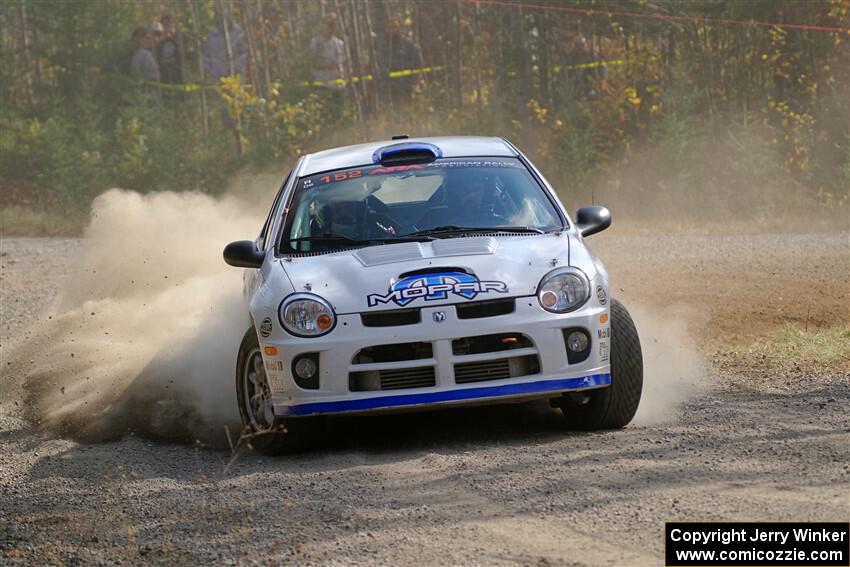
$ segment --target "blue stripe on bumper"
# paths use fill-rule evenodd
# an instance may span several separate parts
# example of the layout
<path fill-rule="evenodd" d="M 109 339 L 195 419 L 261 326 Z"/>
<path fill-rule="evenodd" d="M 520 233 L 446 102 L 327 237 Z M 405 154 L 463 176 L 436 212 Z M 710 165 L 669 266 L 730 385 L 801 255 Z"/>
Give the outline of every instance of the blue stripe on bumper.
<path fill-rule="evenodd" d="M 371 398 L 300 404 L 276 408 L 276 415 L 293 416 L 370 410 L 375 409 L 475 399 L 538 393 L 542 392 L 574 390 L 608 386 L 612 383 L 610 374 L 595 374 L 589 376 L 485 387 L 456 389 L 436 392 L 375 397 Z"/>

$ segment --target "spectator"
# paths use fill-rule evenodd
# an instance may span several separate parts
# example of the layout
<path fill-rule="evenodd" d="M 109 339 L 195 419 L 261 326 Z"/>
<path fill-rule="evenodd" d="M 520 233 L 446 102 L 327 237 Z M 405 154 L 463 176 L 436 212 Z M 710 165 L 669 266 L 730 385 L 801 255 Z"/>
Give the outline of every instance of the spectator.
<path fill-rule="evenodd" d="M 313 66 L 313 81 L 322 82 L 326 88 L 338 90 L 344 88 L 344 84 L 341 80 L 344 76 L 344 64 L 347 59 L 343 40 L 336 36 L 337 19 L 335 14 L 329 13 L 324 17 L 323 22 L 322 32 L 313 37 L 310 43 L 309 48 Z"/>
<path fill-rule="evenodd" d="M 163 28 L 163 36 L 157 46 L 157 61 L 160 69 L 161 81 L 168 84 L 184 84 L 184 68 L 185 60 L 184 37 L 182 32 L 177 31 L 175 21 L 172 15 L 166 14 L 161 17 L 161 24 Z"/>
<path fill-rule="evenodd" d="M 404 33 L 402 21 L 399 17 L 393 17 L 390 23 L 388 66 L 390 73 L 415 69 L 420 69 L 423 65 L 421 51 L 412 38 Z M 396 103 L 410 100 L 416 82 L 421 79 L 421 74 L 417 73 L 398 77 L 389 77 L 391 100 Z"/>
<path fill-rule="evenodd" d="M 150 83 L 160 83 L 160 74 L 156 59 L 153 53 L 154 46 L 153 37 L 150 30 L 144 27 L 137 27 L 133 33 L 133 37 L 135 48 L 130 64 L 130 73 L 133 78 Z M 145 86 L 145 91 L 149 93 L 153 102 L 157 107 L 160 103 L 160 92 L 158 86 L 153 84 Z"/>
<path fill-rule="evenodd" d="M 234 74 L 244 80 L 244 76 L 247 64 L 247 48 L 245 35 L 240 26 L 234 22 L 228 21 L 227 37 L 218 27 L 211 30 L 207 37 L 202 53 L 204 69 L 209 78 L 216 83 L 223 77 Z M 227 40 L 229 40 L 233 67 L 233 73 L 231 72 L 227 49 Z"/>
<path fill-rule="evenodd" d="M 151 26 L 151 31 L 153 38 L 155 46 L 160 42 L 163 36 L 164 30 L 163 25 L 159 22 L 154 22 Z"/>

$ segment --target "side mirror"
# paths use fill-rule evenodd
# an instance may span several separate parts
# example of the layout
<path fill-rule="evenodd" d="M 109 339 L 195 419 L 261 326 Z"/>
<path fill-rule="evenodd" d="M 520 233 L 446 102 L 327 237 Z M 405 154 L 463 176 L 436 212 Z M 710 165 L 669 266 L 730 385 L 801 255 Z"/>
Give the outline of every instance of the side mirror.
<path fill-rule="evenodd" d="M 576 216 L 576 225 L 583 236 L 589 236 L 607 229 L 611 224 L 612 220 L 610 212 L 606 207 L 598 206 L 588 206 L 578 209 Z"/>
<path fill-rule="evenodd" d="M 224 259 L 226 263 L 232 266 L 244 268 L 260 268 L 264 262 L 265 252 L 257 250 L 255 242 L 247 240 L 238 241 L 232 242 L 225 247 L 223 254 Z"/>

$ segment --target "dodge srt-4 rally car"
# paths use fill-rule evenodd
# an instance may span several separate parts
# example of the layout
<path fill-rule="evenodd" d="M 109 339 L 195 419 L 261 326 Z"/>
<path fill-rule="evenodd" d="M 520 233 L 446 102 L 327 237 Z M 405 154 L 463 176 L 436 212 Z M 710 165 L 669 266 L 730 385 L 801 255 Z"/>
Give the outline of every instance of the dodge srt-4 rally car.
<path fill-rule="evenodd" d="M 636 329 L 626 309 L 610 296 L 606 269 L 584 244 L 583 238 L 610 226 L 609 210 L 598 206 L 580 208 L 573 222 L 548 182 L 520 151 L 503 138 L 453 137 L 411 139 L 401 136 L 389 141 L 331 149 L 302 157 L 282 185 L 257 240 L 232 242 L 223 253 L 228 264 L 246 269 L 244 286 L 251 323 L 239 350 L 235 373 L 239 408 L 253 446 L 270 454 L 298 450 L 311 444 L 319 416 L 341 413 L 358 414 L 546 398 L 562 410 L 569 426 L 579 429 L 619 428 L 629 423 L 638 408 L 643 376 L 641 349 Z"/>

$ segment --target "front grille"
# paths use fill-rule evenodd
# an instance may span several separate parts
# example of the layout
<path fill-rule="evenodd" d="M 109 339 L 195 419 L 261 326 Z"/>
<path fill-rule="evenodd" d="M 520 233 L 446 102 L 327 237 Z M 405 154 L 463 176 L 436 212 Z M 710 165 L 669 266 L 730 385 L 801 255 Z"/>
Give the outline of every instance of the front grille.
<path fill-rule="evenodd" d="M 389 390 L 429 387 L 436 386 L 436 375 L 434 366 L 373 371 L 351 372 L 349 376 L 349 387 L 351 391 L 366 391 Z"/>
<path fill-rule="evenodd" d="M 460 384 L 511 378 L 539 373 L 539 361 L 537 355 L 516 357 L 474 362 L 454 364 L 455 383 Z"/>
<path fill-rule="evenodd" d="M 473 354 L 478 354 L 503 351 L 522 348 L 530 348 L 534 345 L 527 336 L 519 333 L 499 333 L 458 339 L 452 340 L 452 348 L 453 354 L 457 356 Z"/>
<path fill-rule="evenodd" d="M 456 311 L 458 319 L 468 319 L 492 317 L 502 315 L 513 313 L 515 309 L 515 301 L 512 297 L 508 299 L 501 299 L 460 304 L 456 306 Z"/>
<path fill-rule="evenodd" d="M 362 349 L 353 357 L 353 364 L 363 364 L 393 362 L 412 360 L 425 359 L 433 357 L 433 347 L 431 343 L 421 342 L 415 342 L 411 343 L 405 343 L 378 345 Z"/>
<path fill-rule="evenodd" d="M 421 317 L 420 310 L 418 309 L 408 309 L 385 311 L 370 313 L 361 313 L 361 321 L 364 327 L 379 327 L 398 326 L 416 324 L 420 323 Z"/>

